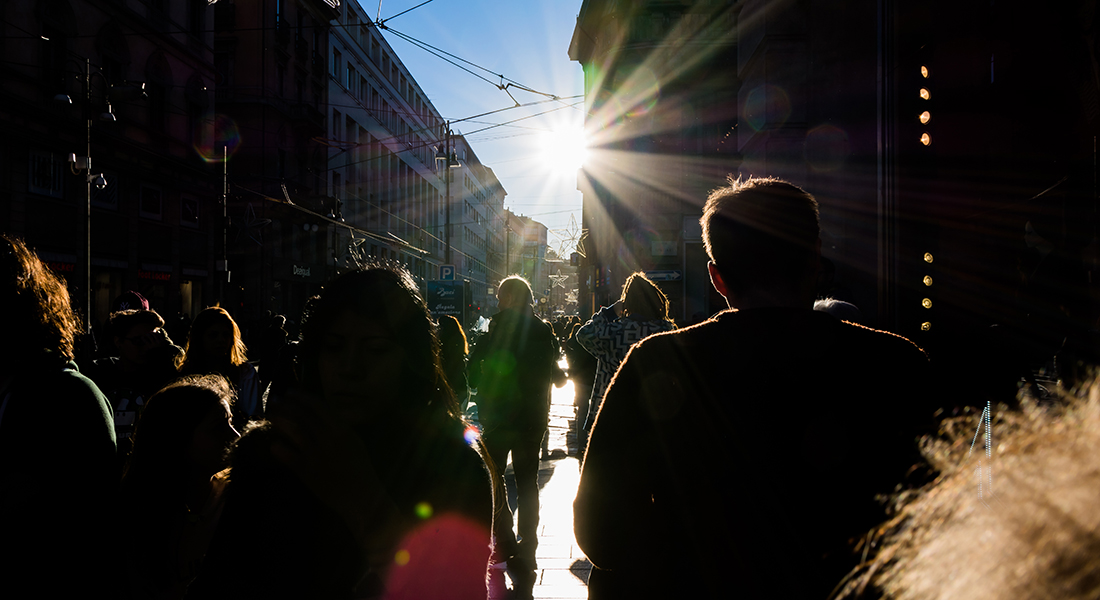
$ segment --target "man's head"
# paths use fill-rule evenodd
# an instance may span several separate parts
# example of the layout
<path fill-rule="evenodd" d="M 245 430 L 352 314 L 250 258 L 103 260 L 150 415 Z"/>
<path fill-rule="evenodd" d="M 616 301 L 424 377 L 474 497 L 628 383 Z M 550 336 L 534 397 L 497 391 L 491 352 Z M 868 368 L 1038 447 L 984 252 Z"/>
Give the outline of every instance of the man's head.
<path fill-rule="evenodd" d="M 760 290 L 772 292 L 792 293 L 805 288 L 814 276 L 820 249 L 820 229 L 818 207 L 813 196 L 793 184 L 774 178 L 734 179 L 731 175 L 728 186 L 714 190 L 708 197 L 701 220 L 706 249 L 711 261 L 712 278 L 718 291 L 728 298 Z"/>
<path fill-rule="evenodd" d="M 109 325 L 115 344 L 119 351 L 120 357 L 138 365 L 144 364 L 149 360 L 148 352 L 164 345 L 166 340 L 162 328 L 165 323 L 162 317 L 153 310 L 131 309 L 111 313 Z"/>
<path fill-rule="evenodd" d="M 522 276 L 514 275 L 503 279 L 497 289 L 498 307 L 501 310 L 513 308 L 531 307 L 533 303 L 533 294 L 529 284 Z"/>

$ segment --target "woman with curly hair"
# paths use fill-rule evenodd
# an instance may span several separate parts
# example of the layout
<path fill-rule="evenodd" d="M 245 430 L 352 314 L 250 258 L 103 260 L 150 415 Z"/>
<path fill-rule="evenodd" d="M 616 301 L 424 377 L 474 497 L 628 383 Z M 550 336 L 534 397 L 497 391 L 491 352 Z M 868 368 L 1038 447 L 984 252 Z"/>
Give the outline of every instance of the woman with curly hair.
<path fill-rule="evenodd" d="M 247 362 L 246 349 L 237 324 L 225 309 L 215 306 L 204 309 L 194 319 L 183 354 L 179 361 L 179 371 L 181 375 L 206 374 L 220 374 L 233 386 L 237 399 L 237 405 L 241 412 L 250 418 L 263 416 L 263 408 L 257 373 L 254 367 Z"/>
<path fill-rule="evenodd" d="M 474 429 L 465 425 L 440 367 L 437 330 L 410 274 L 397 268 L 377 266 L 344 274 L 326 286 L 308 305 L 302 321 L 298 359 L 299 385 L 270 406 L 269 421 L 251 427 L 236 445 L 231 458 L 231 479 L 224 516 L 201 573 L 189 592 L 193 598 L 485 598 L 493 507 L 492 481 Z"/>
<path fill-rule="evenodd" d="M 90 590 L 108 587 L 105 545 L 109 540 L 109 520 L 105 515 L 117 491 L 116 448 L 110 406 L 96 385 L 80 374 L 73 360 L 74 340 L 80 328 L 64 284 L 18 239 L 0 234 L 0 308 L 4 315 L 0 326 L 0 426 L 0 597 L 40 596 L 81 598 Z"/>

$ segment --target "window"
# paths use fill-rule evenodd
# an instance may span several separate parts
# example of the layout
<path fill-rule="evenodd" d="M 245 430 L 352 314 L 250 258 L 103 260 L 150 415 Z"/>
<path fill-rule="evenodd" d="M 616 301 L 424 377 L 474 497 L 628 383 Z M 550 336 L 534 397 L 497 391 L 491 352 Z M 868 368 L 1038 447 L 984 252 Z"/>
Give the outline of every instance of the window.
<path fill-rule="evenodd" d="M 182 196 L 180 204 L 180 221 L 182 225 L 197 227 L 199 223 L 199 203 L 196 198 L 188 196 Z"/>
<path fill-rule="evenodd" d="M 358 91 L 358 98 L 360 103 L 365 105 L 367 101 L 369 85 L 364 77 L 360 77 Z"/>
<path fill-rule="evenodd" d="M 162 217 L 162 192 L 158 189 L 144 185 L 140 187 L 139 209 L 139 213 L 142 217 L 160 220 Z"/>
<path fill-rule="evenodd" d="M 340 80 L 342 63 L 342 54 L 338 51 L 334 49 L 333 55 L 331 72 L 332 76 L 338 80 Z"/>
<path fill-rule="evenodd" d="M 355 86 L 358 81 L 358 76 L 356 71 L 349 60 L 346 70 L 345 88 L 354 96 L 356 95 Z"/>
<path fill-rule="evenodd" d="M 342 116 L 340 112 L 336 110 L 333 110 L 333 120 L 330 129 L 336 137 L 336 140 L 339 141 L 340 132 L 342 123 L 341 116 Z"/>
<path fill-rule="evenodd" d="M 55 157 L 49 153 L 34 152 L 30 154 L 29 188 L 30 192 L 62 199 L 64 189 L 63 185 L 66 163 L 59 157 Z"/>

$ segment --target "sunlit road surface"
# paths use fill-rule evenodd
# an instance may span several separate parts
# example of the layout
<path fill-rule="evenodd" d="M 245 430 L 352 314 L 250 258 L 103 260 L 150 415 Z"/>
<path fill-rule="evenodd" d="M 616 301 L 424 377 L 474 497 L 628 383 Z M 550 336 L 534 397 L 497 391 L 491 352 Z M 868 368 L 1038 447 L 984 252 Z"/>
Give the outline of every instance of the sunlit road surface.
<path fill-rule="evenodd" d="M 534 599 L 587 599 L 587 581 L 591 566 L 576 543 L 573 532 L 572 507 L 579 479 L 579 464 L 576 455 L 576 439 L 572 429 L 575 416 L 573 401 L 574 391 L 572 382 L 567 382 L 564 387 L 553 389 L 549 431 L 549 445 L 551 460 L 540 461 L 539 481 L 541 505 L 537 554 L 537 577 L 533 592 Z M 503 600 L 509 597 L 503 587 L 512 585 L 503 569 L 493 570 L 490 596 L 491 600 Z M 505 474 L 510 486 L 513 482 L 510 463 Z M 509 498 L 514 510 L 516 505 L 513 491 Z"/>

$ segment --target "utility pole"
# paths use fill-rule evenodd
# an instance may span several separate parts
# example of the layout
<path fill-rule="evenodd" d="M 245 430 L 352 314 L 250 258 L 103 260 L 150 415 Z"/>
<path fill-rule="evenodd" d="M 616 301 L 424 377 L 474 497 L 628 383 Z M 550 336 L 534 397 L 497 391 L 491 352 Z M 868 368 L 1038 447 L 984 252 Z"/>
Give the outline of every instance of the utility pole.
<path fill-rule="evenodd" d="M 435 156 L 437 166 L 441 160 L 444 164 L 443 174 L 445 181 L 445 247 L 445 255 L 444 264 L 452 265 L 451 222 L 451 198 L 450 183 L 451 179 L 450 168 L 457 168 L 461 166 L 454 153 L 452 146 L 452 139 L 453 133 L 450 127 L 449 120 L 442 125 L 441 136 L 444 140 L 444 146 Z"/>

